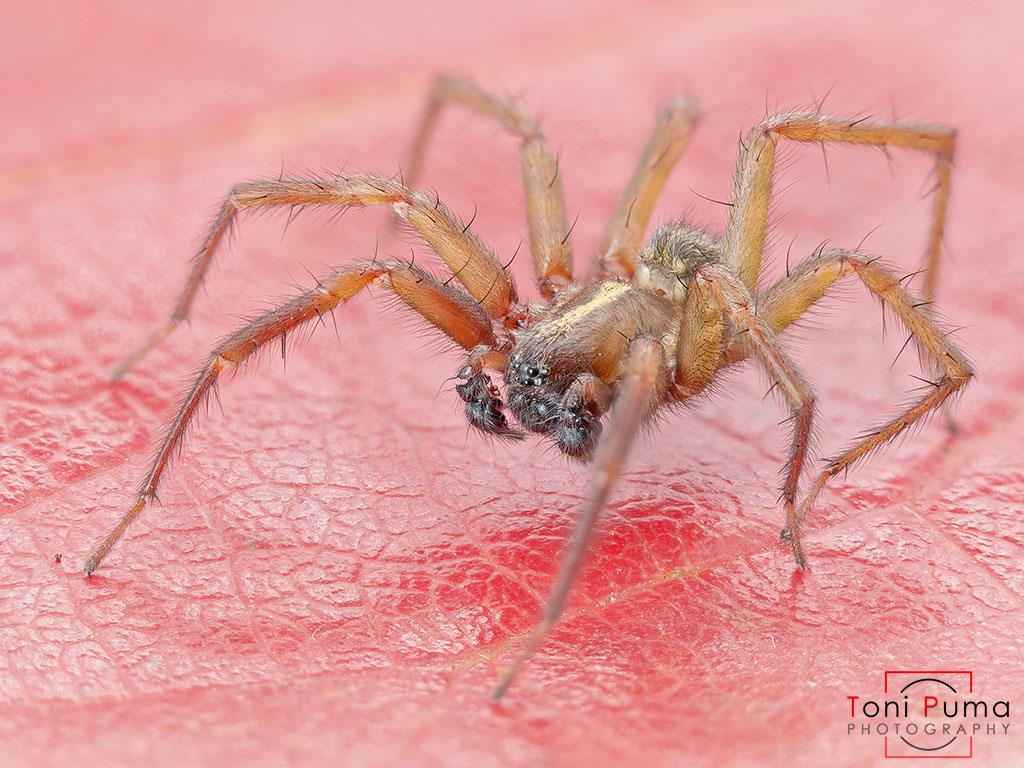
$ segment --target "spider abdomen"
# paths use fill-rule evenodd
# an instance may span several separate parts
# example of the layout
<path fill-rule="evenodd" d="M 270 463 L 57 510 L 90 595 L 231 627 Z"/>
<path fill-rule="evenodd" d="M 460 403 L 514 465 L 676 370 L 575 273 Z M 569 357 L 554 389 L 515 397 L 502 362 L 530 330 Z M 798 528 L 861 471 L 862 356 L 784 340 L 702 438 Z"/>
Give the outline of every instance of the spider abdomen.
<path fill-rule="evenodd" d="M 691 277 L 696 269 L 703 264 L 719 261 L 721 256 L 721 242 L 719 238 L 701 230 L 691 228 L 681 222 L 673 224 L 664 225 L 655 229 L 648 243 L 640 249 L 636 271 L 636 285 L 668 298 L 678 305 L 684 302 Z"/>

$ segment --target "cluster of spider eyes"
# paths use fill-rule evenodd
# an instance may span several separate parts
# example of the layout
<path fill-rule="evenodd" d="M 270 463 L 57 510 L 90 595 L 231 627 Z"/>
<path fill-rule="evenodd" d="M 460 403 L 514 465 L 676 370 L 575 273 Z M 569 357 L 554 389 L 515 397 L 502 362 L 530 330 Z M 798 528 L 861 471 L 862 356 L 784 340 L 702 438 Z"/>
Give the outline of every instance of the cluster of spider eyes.
<path fill-rule="evenodd" d="M 521 375 L 518 383 L 524 386 L 536 386 L 542 384 L 546 378 L 549 370 L 545 367 L 539 367 L 535 365 L 528 365 L 522 369 Z"/>

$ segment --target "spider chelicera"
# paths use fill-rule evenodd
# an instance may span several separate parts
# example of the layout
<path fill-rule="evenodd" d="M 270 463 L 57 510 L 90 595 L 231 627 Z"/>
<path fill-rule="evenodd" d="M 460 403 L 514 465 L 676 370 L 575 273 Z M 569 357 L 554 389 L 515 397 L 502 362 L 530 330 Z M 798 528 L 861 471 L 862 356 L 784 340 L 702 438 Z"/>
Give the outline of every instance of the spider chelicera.
<path fill-rule="evenodd" d="M 221 375 L 272 342 L 284 346 L 289 332 L 330 312 L 370 284 L 389 291 L 465 351 L 456 386 L 470 424 L 491 437 L 520 440 L 528 431 L 548 437 L 569 457 L 594 463 L 593 479 L 544 615 L 493 692 L 500 699 L 523 664 L 561 615 L 599 515 L 637 433 L 656 412 L 705 393 L 717 372 L 752 357 L 763 367 L 792 412 L 792 441 L 784 467 L 781 496 L 787 519 L 782 534 L 801 568 L 806 564 L 799 524 L 828 479 L 889 441 L 950 398 L 973 377 L 969 363 L 934 322 L 927 307 L 934 294 L 956 132 L 941 125 L 832 118 L 818 112 L 783 114 L 765 119 L 741 141 L 724 237 L 720 238 L 680 223 L 661 226 L 643 243 L 651 210 L 696 121 L 696 108 L 685 98 L 664 109 L 609 223 L 592 280 L 576 280 L 557 160 L 536 119 L 517 101 L 492 94 L 461 78 L 442 76 L 431 89 L 403 181 L 371 174 L 329 178 L 283 178 L 239 184 L 226 196 L 168 323 L 113 372 L 118 379 L 183 321 L 214 254 L 241 210 L 277 206 L 389 207 L 434 250 L 462 287 L 440 280 L 407 262 L 372 259 L 322 276 L 315 287 L 243 325 L 216 345 L 175 413 L 132 507 L 89 559 L 84 570 L 90 575 L 156 492 L 161 477 L 197 411 Z M 936 192 L 926 259 L 923 302 L 913 298 L 890 268 L 857 250 L 820 250 L 769 287 L 758 287 L 767 224 L 776 147 L 780 139 L 909 147 L 935 155 Z M 801 502 L 797 497 L 815 417 L 815 395 L 777 338 L 842 277 L 854 275 L 904 323 L 934 377 L 926 391 L 909 407 L 827 461 Z M 532 260 L 544 304 L 521 303 L 513 279 L 494 252 L 435 197 L 413 189 L 426 146 L 441 108 L 450 101 L 491 118 L 522 140 L 521 154 Z M 506 391 L 504 400 L 490 373 L 502 374 Z"/>

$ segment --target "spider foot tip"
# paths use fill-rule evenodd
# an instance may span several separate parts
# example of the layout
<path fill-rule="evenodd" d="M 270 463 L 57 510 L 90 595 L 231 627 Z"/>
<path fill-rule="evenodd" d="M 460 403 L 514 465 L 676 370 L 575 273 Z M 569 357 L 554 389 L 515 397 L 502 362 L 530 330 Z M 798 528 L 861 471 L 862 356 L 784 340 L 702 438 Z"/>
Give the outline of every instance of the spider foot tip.
<path fill-rule="evenodd" d="M 97 570 L 101 563 L 104 555 L 97 552 L 94 552 L 85 563 L 82 569 L 83 573 L 88 577 L 91 577 L 93 573 Z"/>

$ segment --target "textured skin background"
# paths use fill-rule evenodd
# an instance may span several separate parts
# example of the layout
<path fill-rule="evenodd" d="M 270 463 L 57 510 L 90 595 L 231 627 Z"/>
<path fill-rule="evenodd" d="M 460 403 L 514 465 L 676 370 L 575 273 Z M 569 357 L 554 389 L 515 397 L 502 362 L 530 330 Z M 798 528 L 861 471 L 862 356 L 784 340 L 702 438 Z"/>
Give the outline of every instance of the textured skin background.
<path fill-rule="evenodd" d="M 880 696 L 884 669 L 973 669 L 979 695 L 1022 703 L 1024 630 L 1021 310 L 1020 129 L 1021 13 L 1008 3 L 976 15 L 958 2 L 861 3 L 840 13 L 811 4 L 722 3 L 715 10 L 654 3 L 628 11 L 611 1 L 483 7 L 477 2 L 362 5 L 257 2 L 219 10 L 189 1 L 149 11 L 118 3 L 18 5 L 0 26 L 5 113 L 0 136 L 0 763 L 54 765 L 308 764 L 381 765 L 871 765 L 881 761 L 881 740 L 847 735 L 848 695 Z M 939 305 L 981 374 L 962 399 L 955 439 L 936 420 L 827 489 L 806 525 L 811 570 L 800 575 L 775 540 L 783 518 L 776 500 L 785 414 L 756 370 L 728 376 L 719 397 L 669 419 L 632 457 L 568 613 L 500 707 L 486 695 L 539 612 L 587 480 L 543 445 L 489 446 L 467 430 L 449 380 L 460 361 L 385 302 L 357 300 L 310 340 L 230 383 L 165 479 L 161 507 L 150 508 L 91 580 L 78 567 L 127 505 L 177 393 L 216 338 L 328 268 L 372 253 L 382 212 L 318 215 L 246 219 L 197 300 L 192 321 L 119 384 L 107 381 L 108 370 L 167 316 L 208 218 L 231 183 L 254 176 L 353 169 L 397 171 L 432 73 L 466 73 L 535 107 L 560 158 L 581 274 L 661 102 L 679 91 L 697 96 L 705 116 L 658 206 L 659 222 L 680 215 L 721 228 L 727 196 L 738 136 L 769 111 L 809 105 L 829 91 L 826 110 L 949 122 L 961 131 Z M 821 242 L 866 247 L 911 272 L 924 246 L 929 164 L 923 156 L 844 148 L 810 147 L 785 151 L 770 275 Z M 906 400 L 916 368 L 892 323 L 884 341 L 878 307 L 852 284 L 787 338 L 821 398 L 820 453 L 830 454 Z M 424 179 L 507 259 L 526 236 L 515 142 L 487 122 L 453 111 L 443 118 Z M 974 741 L 981 764 L 1024 754 L 1017 723 L 1008 737 Z M 534 295 L 526 256 L 514 263 L 523 294 Z"/>

